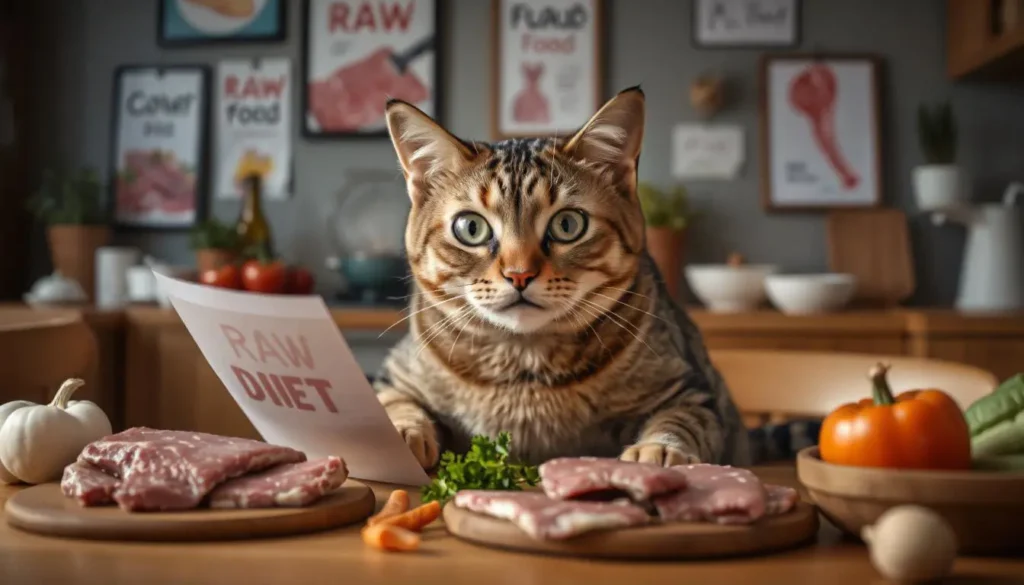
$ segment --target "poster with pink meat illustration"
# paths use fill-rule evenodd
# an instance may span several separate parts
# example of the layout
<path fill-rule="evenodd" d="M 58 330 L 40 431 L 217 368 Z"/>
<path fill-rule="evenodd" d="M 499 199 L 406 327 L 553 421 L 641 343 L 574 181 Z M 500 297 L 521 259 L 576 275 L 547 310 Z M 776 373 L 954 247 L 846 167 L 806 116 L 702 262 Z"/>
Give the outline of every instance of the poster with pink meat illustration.
<path fill-rule="evenodd" d="M 569 134 L 584 125 L 602 103 L 601 89 L 602 80 L 600 35 L 603 3 L 599 0 L 494 0 L 493 6 L 496 35 L 493 41 L 494 72 L 496 76 L 492 109 L 492 133 L 496 139 L 518 136 L 549 136 Z"/>
<path fill-rule="evenodd" d="M 208 90 L 209 70 L 204 66 L 175 65 L 171 66 L 127 66 L 116 71 L 115 82 L 110 181 L 115 222 L 122 227 L 156 229 L 185 229 L 202 219 L 206 148 L 205 132 L 208 116 Z"/>
<path fill-rule="evenodd" d="M 438 6 L 435 0 L 306 0 L 306 41 L 304 53 L 303 133 L 311 137 L 350 136 L 380 136 L 386 134 L 385 108 L 388 98 L 401 99 L 418 107 L 430 116 L 437 118 L 439 113 L 437 72 Z"/>
<path fill-rule="evenodd" d="M 879 94 L 879 62 L 871 57 L 836 57 L 768 56 L 763 61 L 761 82 L 762 104 L 762 140 L 763 204 L 767 209 L 797 211 L 872 207 L 880 204 L 882 199 Z"/>

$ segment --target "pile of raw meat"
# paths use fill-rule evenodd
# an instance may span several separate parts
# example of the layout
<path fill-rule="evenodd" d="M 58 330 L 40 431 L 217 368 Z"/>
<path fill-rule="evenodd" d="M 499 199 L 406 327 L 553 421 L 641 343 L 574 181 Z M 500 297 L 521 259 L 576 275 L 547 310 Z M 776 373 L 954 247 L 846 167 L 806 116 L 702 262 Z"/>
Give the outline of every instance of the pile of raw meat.
<path fill-rule="evenodd" d="M 259 508 L 308 506 L 339 487 L 347 479 L 348 471 L 344 461 L 336 456 L 310 460 L 300 451 L 253 440 L 186 431 L 158 430 L 137 426 L 86 445 L 75 462 L 65 468 L 61 484 L 64 496 L 75 498 L 82 506 L 100 506 L 116 504 L 125 511 L 161 511 L 184 510 L 207 506 L 213 508 Z"/>
<path fill-rule="evenodd" d="M 561 540 L 592 531 L 638 526 L 658 522 L 708 522 L 722 524 L 752 524 L 763 517 L 788 513 L 797 502 L 798 494 L 793 488 L 762 483 L 750 470 L 728 466 L 701 464 L 667 467 L 609 459 L 584 457 L 552 459 L 539 467 L 543 492 L 468 490 L 458 491 L 453 502 L 455 506 L 498 518 L 510 520 L 535 539 Z"/>

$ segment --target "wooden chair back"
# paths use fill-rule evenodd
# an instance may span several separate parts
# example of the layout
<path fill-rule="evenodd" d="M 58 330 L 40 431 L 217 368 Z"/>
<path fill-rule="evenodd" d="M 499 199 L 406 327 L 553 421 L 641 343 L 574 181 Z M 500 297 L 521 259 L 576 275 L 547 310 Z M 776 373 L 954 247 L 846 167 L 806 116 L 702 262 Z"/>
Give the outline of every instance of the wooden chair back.
<path fill-rule="evenodd" d="M 883 363 L 890 366 L 888 379 L 894 393 L 921 388 L 937 388 L 949 393 L 963 409 L 978 398 L 990 393 L 1000 382 L 992 373 L 972 366 L 942 360 L 865 354 L 817 352 L 748 350 L 713 350 L 709 353 L 714 364 L 726 381 L 736 404 L 750 427 L 770 422 L 779 422 L 800 417 L 822 418 L 839 405 L 872 396 L 868 375 L 874 364 Z"/>
<path fill-rule="evenodd" d="M 95 380 L 98 369 L 98 347 L 96 337 L 88 325 L 76 311 L 54 309 L 38 310 L 22 308 L 0 308 L 0 403 L 16 400 L 27 400 L 39 403 L 48 403 L 62 382 L 71 376 L 86 379 L 87 385 L 76 392 L 74 399 L 96 399 L 100 391 L 88 383 Z"/>

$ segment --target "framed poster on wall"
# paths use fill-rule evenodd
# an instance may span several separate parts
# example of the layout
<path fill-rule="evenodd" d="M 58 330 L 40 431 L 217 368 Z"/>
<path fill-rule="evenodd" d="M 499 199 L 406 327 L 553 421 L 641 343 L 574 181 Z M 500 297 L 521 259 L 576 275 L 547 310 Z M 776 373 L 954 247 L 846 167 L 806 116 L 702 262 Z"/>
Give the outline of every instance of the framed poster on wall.
<path fill-rule="evenodd" d="M 794 46 L 800 43 L 801 0 L 690 0 L 692 8 L 692 37 L 694 45 L 701 48 L 765 48 Z"/>
<path fill-rule="evenodd" d="M 164 229 L 188 229 L 205 216 L 204 185 L 206 170 L 206 130 L 208 122 L 209 70 L 203 65 L 150 66 L 131 65 L 119 68 L 115 73 L 115 83 L 110 164 L 112 214 L 116 225 L 127 228 Z"/>
<path fill-rule="evenodd" d="M 440 105 L 439 93 L 440 81 L 438 52 L 440 0 L 404 0 L 400 2 L 373 2 L 365 0 L 306 0 L 305 35 L 303 58 L 303 134 L 310 137 L 386 136 L 385 109 L 388 98 L 400 99 L 413 104 L 435 119 L 439 119 Z"/>
<path fill-rule="evenodd" d="M 549 136 L 569 134 L 585 124 L 602 104 L 603 69 L 602 42 L 603 0 L 492 0 L 493 33 L 492 38 L 492 134 L 495 139 L 519 136 Z"/>
<path fill-rule="evenodd" d="M 215 197 L 219 199 L 240 199 L 242 192 L 241 184 L 248 175 L 257 174 L 262 178 L 263 197 L 271 200 L 286 199 L 290 196 L 292 176 L 291 88 L 293 82 L 291 59 L 274 57 L 259 59 L 235 59 L 222 61 L 217 65 L 216 116 L 216 144 L 214 182 Z"/>
<path fill-rule="evenodd" d="M 880 137 L 880 59 L 870 56 L 808 55 L 768 55 L 762 58 L 760 76 L 760 102 L 762 185 L 762 204 L 770 211 L 796 211 L 874 207 L 882 202 L 881 142 Z"/>
<path fill-rule="evenodd" d="M 159 0 L 158 13 L 158 39 L 161 46 L 181 46 L 217 43 L 273 42 L 283 40 L 286 36 L 286 0 Z"/>

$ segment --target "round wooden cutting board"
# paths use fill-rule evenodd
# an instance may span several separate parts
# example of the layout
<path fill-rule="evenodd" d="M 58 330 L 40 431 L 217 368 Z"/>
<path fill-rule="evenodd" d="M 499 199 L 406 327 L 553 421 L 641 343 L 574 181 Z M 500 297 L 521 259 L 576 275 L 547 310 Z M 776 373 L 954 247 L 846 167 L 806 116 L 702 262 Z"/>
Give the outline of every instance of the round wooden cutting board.
<path fill-rule="evenodd" d="M 513 523 L 456 507 L 450 503 L 442 511 L 448 531 L 457 538 L 485 546 L 525 552 L 595 558 L 640 559 L 694 559 L 746 555 L 776 551 L 801 545 L 813 539 L 818 529 L 818 519 L 815 507 L 801 501 L 788 514 L 764 519 L 751 526 L 725 526 L 707 523 L 669 523 L 615 530 L 596 531 L 561 541 L 535 540 Z"/>
<path fill-rule="evenodd" d="M 348 480 L 334 493 L 307 507 L 235 510 L 199 509 L 176 512 L 125 512 L 115 506 L 82 507 L 73 498 L 64 497 L 58 483 L 37 485 L 19 492 L 8 499 L 5 508 L 6 521 L 16 528 L 44 535 L 89 539 L 147 541 L 201 541 L 254 538 L 312 532 L 343 526 L 365 520 L 375 508 L 375 498 L 369 487 L 355 480 Z"/>

